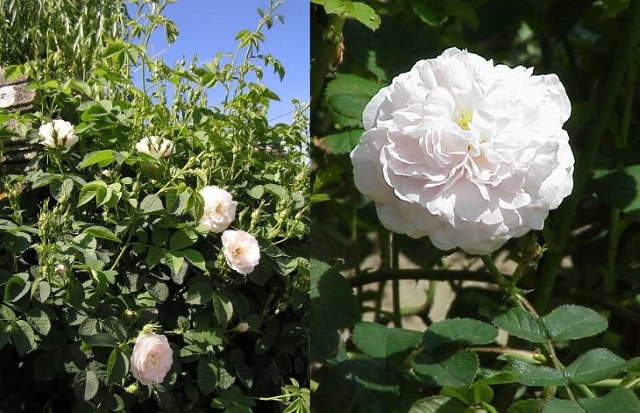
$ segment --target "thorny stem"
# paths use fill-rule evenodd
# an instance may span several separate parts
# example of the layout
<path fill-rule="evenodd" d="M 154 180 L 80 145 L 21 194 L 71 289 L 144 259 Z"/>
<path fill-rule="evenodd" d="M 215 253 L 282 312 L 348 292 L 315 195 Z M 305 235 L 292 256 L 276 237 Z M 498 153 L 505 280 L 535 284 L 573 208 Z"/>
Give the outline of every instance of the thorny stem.
<path fill-rule="evenodd" d="M 633 55 L 633 51 L 640 38 L 640 25 L 636 23 L 640 20 L 640 0 L 636 0 L 629 6 L 627 28 L 626 33 L 622 37 L 620 45 L 613 60 L 614 64 L 611 71 L 605 89 L 606 93 L 599 106 L 597 121 L 586 138 L 584 148 L 576 165 L 575 183 L 573 194 L 566 200 L 564 205 L 559 211 L 556 239 L 552 248 L 548 252 L 543 264 L 541 281 L 536 298 L 536 306 L 540 311 L 544 311 L 549 303 L 562 258 L 568 242 L 571 223 L 575 215 L 590 178 L 591 168 L 598 154 L 602 136 L 608 126 L 611 115 L 624 75 Z"/>

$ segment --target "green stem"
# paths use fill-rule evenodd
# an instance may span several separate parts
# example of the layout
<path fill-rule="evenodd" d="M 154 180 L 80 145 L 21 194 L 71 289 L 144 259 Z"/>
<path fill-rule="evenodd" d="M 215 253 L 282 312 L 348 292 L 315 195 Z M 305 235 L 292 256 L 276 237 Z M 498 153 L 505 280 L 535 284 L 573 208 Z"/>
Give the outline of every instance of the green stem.
<path fill-rule="evenodd" d="M 617 388 L 621 387 L 628 388 L 640 388 L 640 379 L 635 379 L 627 383 L 626 384 L 624 379 L 606 379 L 590 384 L 591 387 L 600 388 Z"/>
<path fill-rule="evenodd" d="M 502 287 L 502 288 L 509 289 L 510 283 L 498 269 L 495 264 L 491 256 L 487 255 L 483 255 L 481 258 L 486 268 L 491 276 L 495 279 L 496 283 Z"/>
<path fill-rule="evenodd" d="M 566 201 L 558 213 L 557 235 L 555 245 L 549 251 L 544 261 L 540 286 L 537 292 L 535 303 L 539 311 L 544 311 L 549 304 L 559 267 L 569 239 L 571 224 L 589 182 L 592 166 L 599 152 L 600 142 L 609 122 L 618 93 L 635 48 L 640 38 L 640 9 L 640 0 L 635 0 L 628 8 L 626 33 L 622 37 L 618 51 L 612 60 L 613 64 L 606 86 L 603 88 L 605 95 L 599 102 L 597 121 L 591 129 L 591 133 L 586 137 L 581 154 L 577 159 L 573 194 Z"/>
<path fill-rule="evenodd" d="M 399 280 L 396 276 L 392 280 L 392 287 L 393 309 L 393 320 L 395 327 L 402 328 L 402 318 L 400 304 L 400 289 Z M 390 232 L 389 237 L 389 245 L 388 245 L 390 257 L 390 261 L 391 271 L 398 271 L 399 252 L 395 244 L 394 239 L 394 234 Z"/>
<path fill-rule="evenodd" d="M 621 222 L 621 211 L 617 208 L 613 208 L 611 212 L 611 219 L 607 261 L 604 283 L 605 291 L 610 293 L 614 291 L 617 280 L 616 264 L 619 241 L 623 232 L 625 227 Z M 633 98 L 635 93 L 636 71 L 636 65 L 632 62 L 629 67 L 627 78 L 627 87 L 625 97 L 624 109 L 619 142 L 617 142 L 616 149 L 622 151 L 627 149 L 633 104 Z M 622 159 L 618 159 L 616 166 L 618 170 L 622 170 L 624 163 Z"/>

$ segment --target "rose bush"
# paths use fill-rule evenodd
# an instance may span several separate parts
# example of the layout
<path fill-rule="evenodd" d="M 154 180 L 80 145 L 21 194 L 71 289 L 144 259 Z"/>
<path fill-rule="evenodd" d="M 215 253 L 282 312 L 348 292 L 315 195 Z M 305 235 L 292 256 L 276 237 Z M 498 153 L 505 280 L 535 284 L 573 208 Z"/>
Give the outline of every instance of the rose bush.
<path fill-rule="evenodd" d="M 436 0 L 432 1 L 312 0 L 311 132 L 312 136 L 311 327 L 312 405 L 317 412 L 418 413 L 587 413 L 640 411 L 637 324 L 640 319 L 640 257 L 636 248 L 640 233 L 640 161 L 638 96 L 640 28 L 640 1 L 573 2 L 526 0 Z"/>
<path fill-rule="evenodd" d="M 205 64 L 179 62 L 174 68 L 145 54 L 145 40 L 158 25 L 174 36 L 175 27 L 161 13 L 169 1 L 134 1 L 126 35 L 100 44 L 100 57 L 81 69 L 85 78 L 43 78 L 36 60 L 6 67 L 7 76 L 27 75 L 36 93 L 33 113 L 0 112 L 2 142 L 17 142 L 39 148 L 20 173 L 1 176 L 0 196 L 0 365 L 1 411 L 224 411 L 228 412 L 281 411 L 283 404 L 298 412 L 308 411 L 305 313 L 308 305 L 308 263 L 305 239 L 308 229 L 307 161 L 302 150 L 308 135 L 305 108 L 297 103 L 291 123 L 270 123 L 266 116 L 270 101 L 278 97 L 258 80 L 265 69 L 285 74 L 276 57 L 260 54 L 264 33 L 278 18 L 276 1 L 260 13 L 258 31 L 240 31 L 238 53 L 248 57 L 233 64 L 221 53 Z M 215 85 L 230 93 L 224 103 L 207 102 L 207 90 Z M 146 74 L 139 88 L 132 79 L 136 69 Z"/>

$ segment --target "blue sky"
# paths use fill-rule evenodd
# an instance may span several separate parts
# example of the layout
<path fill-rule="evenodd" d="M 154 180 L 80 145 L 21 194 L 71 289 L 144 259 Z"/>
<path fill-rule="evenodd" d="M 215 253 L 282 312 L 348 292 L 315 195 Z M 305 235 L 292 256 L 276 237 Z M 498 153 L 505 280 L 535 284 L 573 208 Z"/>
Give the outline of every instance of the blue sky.
<path fill-rule="evenodd" d="M 176 42 L 170 46 L 168 50 L 164 30 L 156 31 L 150 41 L 150 54 L 162 53 L 166 63 L 173 65 L 175 61 L 184 56 L 189 60 L 194 54 L 198 55 L 200 64 L 211 60 L 217 52 L 234 53 L 236 46 L 235 34 L 243 29 L 255 30 L 259 18 L 257 7 L 268 9 L 269 0 L 179 0 L 165 9 L 165 16 L 176 23 L 180 33 Z M 264 54 L 271 54 L 282 61 L 287 73 L 282 81 L 270 70 L 265 70 L 263 82 L 280 97 L 281 101 L 273 101 L 268 114 L 269 119 L 279 117 L 274 122 L 288 122 L 292 115 L 280 116 L 292 111 L 291 99 L 296 98 L 307 103 L 309 99 L 309 2 L 305 0 L 286 0 L 277 12 L 285 17 L 285 25 L 277 21 L 273 27 L 265 32 L 266 40 L 260 52 Z M 223 93 L 219 87 L 214 89 L 208 94 L 212 103 L 222 100 Z"/>

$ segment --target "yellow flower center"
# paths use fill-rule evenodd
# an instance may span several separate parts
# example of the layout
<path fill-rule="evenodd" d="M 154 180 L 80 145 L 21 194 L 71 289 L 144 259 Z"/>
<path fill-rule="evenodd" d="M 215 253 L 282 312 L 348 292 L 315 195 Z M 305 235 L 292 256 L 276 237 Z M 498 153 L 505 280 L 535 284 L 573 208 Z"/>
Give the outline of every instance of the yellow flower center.
<path fill-rule="evenodd" d="M 473 112 L 468 110 L 458 110 L 454 116 L 454 120 L 462 130 L 468 130 L 470 129 L 469 125 L 471 122 L 473 118 Z"/>

